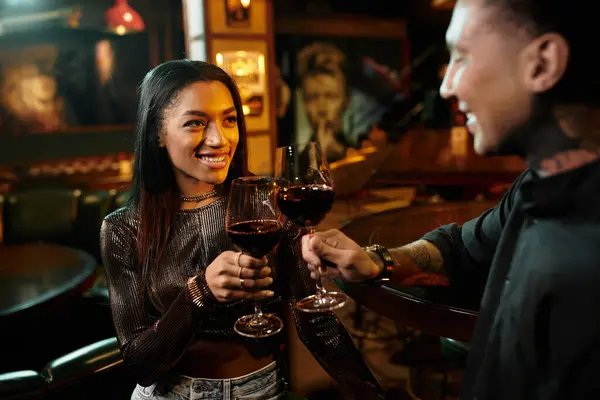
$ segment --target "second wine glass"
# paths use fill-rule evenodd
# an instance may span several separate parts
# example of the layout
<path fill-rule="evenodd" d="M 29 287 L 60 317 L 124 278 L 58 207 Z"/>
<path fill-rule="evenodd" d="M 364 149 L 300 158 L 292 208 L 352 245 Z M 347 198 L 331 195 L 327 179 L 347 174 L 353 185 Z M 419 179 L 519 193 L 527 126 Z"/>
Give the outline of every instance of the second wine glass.
<path fill-rule="evenodd" d="M 277 203 L 281 212 L 298 226 L 308 230 L 309 235 L 314 233 L 316 227 L 331 210 L 334 202 L 334 188 L 329 169 L 318 142 L 312 141 L 304 145 L 300 144 L 278 148 L 276 152 L 275 174 L 277 181 Z M 329 291 L 323 286 L 321 275 L 318 274 L 316 282 L 316 293 L 298 301 L 296 305 L 299 310 L 305 312 L 320 312 L 334 310 L 344 306 L 348 299 L 344 293 Z"/>
<path fill-rule="evenodd" d="M 274 179 L 267 177 L 251 176 L 234 179 L 231 186 L 226 219 L 227 232 L 234 245 L 240 249 L 242 253 L 258 259 L 263 257 L 273 250 L 280 240 L 282 234 L 281 230 L 280 215 L 275 205 Z M 263 313 L 260 301 L 256 300 L 254 306 L 254 314 L 243 316 L 236 321 L 233 329 L 240 335 L 253 338 L 261 338 L 271 336 L 281 331 L 283 327 L 283 321 L 275 315 Z"/>

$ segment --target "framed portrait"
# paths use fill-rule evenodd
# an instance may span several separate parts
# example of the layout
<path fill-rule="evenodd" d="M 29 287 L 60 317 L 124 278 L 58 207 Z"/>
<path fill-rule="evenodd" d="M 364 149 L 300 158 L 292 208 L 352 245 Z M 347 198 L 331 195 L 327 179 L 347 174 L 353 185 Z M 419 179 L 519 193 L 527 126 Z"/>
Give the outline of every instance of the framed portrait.
<path fill-rule="evenodd" d="M 120 36 L 83 29 L 55 28 L 46 33 L 34 30 L 12 35 L 0 40 L 0 135 L 17 135 L 54 133 L 101 125 L 133 125 L 135 121 L 137 88 L 150 66 L 148 37 L 144 33 Z"/>
<path fill-rule="evenodd" d="M 360 149 L 365 142 L 376 143 L 386 134 L 383 122 L 391 106 L 407 95 L 409 83 L 409 57 L 405 26 L 402 21 L 385 21 L 357 18 L 312 20 L 308 22 L 302 19 L 291 18 L 276 21 L 276 33 L 275 44 L 277 67 L 277 96 L 276 101 L 279 131 L 278 144 L 299 143 L 317 139 L 330 162 L 345 158 L 349 148 Z"/>

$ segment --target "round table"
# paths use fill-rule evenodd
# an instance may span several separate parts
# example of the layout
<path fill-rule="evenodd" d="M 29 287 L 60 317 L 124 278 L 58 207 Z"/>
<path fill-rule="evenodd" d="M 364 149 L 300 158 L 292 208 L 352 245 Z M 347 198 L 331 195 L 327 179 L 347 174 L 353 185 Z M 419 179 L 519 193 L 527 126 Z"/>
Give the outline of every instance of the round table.
<path fill-rule="evenodd" d="M 384 284 L 380 287 L 375 287 L 338 281 L 338 285 L 359 303 L 375 312 L 405 325 L 410 326 L 428 333 L 463 341 L 470 341 L 477 317 L 479 304 L 479 298 L 468 293 L 458 293 L 449 286 L 406 286 L 391 284 Z M 341 231 L 362 245 L 379 244 L 389 248 L 398 247 L 418 239 L 424 234 L 444 224 L 455 222 L 460 224 L 472 219 L 495 204 L 488 202 L 462 202 L 412 206 L 357 218 L 346 224 Z"/>
<path fill-rule="evenodd" d="M 0 317 L 11 317 L 24 312 L 29 311 L 49 302 L 81 291 L 92 279 L 96 266 L 96 261 L 92 256 L 82 251 L 62 246 L 46 244 L 28 244 L 24 245 L 5 246 L 0 245 Z"/>

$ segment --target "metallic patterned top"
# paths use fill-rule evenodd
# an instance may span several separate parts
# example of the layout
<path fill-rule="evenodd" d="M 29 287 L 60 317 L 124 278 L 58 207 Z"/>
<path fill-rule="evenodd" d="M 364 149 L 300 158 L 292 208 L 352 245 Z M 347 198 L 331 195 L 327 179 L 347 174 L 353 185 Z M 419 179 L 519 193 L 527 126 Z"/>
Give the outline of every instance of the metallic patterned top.
<path fill-rule="evenodd" d="M 136 250 L 138 215 L 133 207 L 119 209 L 106 217 L 101 229 L 101 251 L 109 286 L 112 315 L 124 361 L 139 383 L 146 386 L 165 379 L 194 339 L 254 341 L 257 347 L 266 347 L 267 339 L 246 339 L 234 333 L 232 327 L 238 317 L 252 312 L 252 302 L 238 301 L 227 303 L 209 302 L 203 307 L 198 307 L 192 303 L 187 286 L 188 277 L 198 276 L 198 284 L 202 287 L 205 268 L 223 251 L 235 249 L 225 230 L 226 198 L 220 197 L 210 204 L 191 210 L 181 210 L 174 218 L 169 240 L 159 268 L 155 268 L 144 284 Z M 299 312 L 294 306 L 296 300 L 314 292 L 314 285 L 301 257 L 298 229 L 289 221 L 284 228 L 285 233 L 269 265 L 274 267 L 274 289 L 279 298 L 265 304 L 265 311 L 280 312 L 282 306 L 288 307 L 292 313 L 300 339 L 330 376 L 336 380 L 348 399 L 377 399 L 385 397 L 383 391 L 371 373 L 344 327 L 332 312 L 311 314 Z"/>

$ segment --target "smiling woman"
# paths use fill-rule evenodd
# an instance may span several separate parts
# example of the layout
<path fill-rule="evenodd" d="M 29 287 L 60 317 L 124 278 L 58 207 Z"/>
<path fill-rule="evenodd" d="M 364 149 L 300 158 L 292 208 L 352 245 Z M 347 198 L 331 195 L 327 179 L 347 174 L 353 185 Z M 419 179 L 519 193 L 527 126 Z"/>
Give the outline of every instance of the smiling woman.
<path fill-rule="evenodd" d="M 168 61 L 149 72 L 142 83 L 138 117 L 132 202 L 106 217 L 101 231 L 101 249 L 109 286 L 113 318 L 124 361 L 139 382 L 132 399 L 188 399 L 191 392 L 203 397 L 266 400 L 282 399 L 285 391 L 282 348 L 288 341 L 280 334 L 256 341 L 237 335 L 232 328 L 238 318 L 252 312 L 254 300 L 265 300 L 263 310 L 273 314 L 292 312 L 298 336 L 330 375 L 339 382 L 347 398 L 373 399 L 384 398 L 381 389 L 345 330 L 334 314 L 312 315 L 300 313 L 291 305 L 314 290 L 305 264 L 299 257 L 299 234 L 292 224 L 284 225 L 281 245 L 272 257 L 259 259 L 235 251 L 224 225 L 231 179 L 246 175 L 246 131 L 240 96 L 232 78 L 217 66 L 198 61 Z M 284 269 L 274 269 L 274 265 L 286 265 Z"/>
<path fill-rule="evenodd" d="M 210 64 L 183 60 L 164 63 L 148 73 L 142 84 L 136 131 L 136 151 L 132 187 L 132 202 L 139 207 L 140 217 L 137 251 L 141 260 L 148 249 L 159 258 L 169 237 L 169 227 L 174 212 L 181 208 L 180 195 L 191 197 L 210 192 L 218 185 L 247 174 L 246 141 L 246 128 L 243 118 L 232 126 L 230 116 L 243 115 L 241 98 L 234 82 L 223 70 Z M 224 152 L 228 154 L 228 161 L 224 167 L 216 171 L 200 161 L 197 156 L 200 152 Z M 224 110 L 233 113 L 225 118 Z M 242 151 L 235 151 L 239 144 Z M 184 208 L 189 208 L 189 204 L 184 204 Z M 192 204 L 195 208 L 200 204 Z"/>
<path fill-rule="evenodd" d="M 211 190 L 214 186 L 223 183 L 227 176 L 230 164 L 239 142 L 238 121 L 237 111 L 230 91 L 224 83 L 217 81 L 193 83 L 181 90 L 175 103 L 166 112 L 165 128 L 159 133 L 160 147 L 165 147 L 173 164 L 176 181 L 181 193 L 186 197 L 195 196 Z"/>

